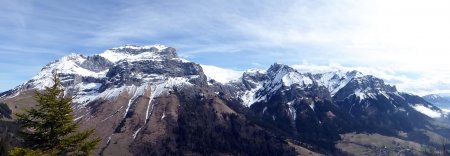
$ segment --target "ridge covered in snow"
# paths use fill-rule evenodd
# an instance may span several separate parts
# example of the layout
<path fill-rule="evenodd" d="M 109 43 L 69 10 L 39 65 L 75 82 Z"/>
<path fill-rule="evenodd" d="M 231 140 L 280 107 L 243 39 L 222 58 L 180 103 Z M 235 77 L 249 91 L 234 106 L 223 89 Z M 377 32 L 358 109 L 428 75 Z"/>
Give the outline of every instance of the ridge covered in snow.
<path fill-rule="evenodd" d="M 364 76 L 361 72 L 355 71 L 350 72 L 336 71 L 337 72 L 333 72 L 319 73 L 314 75 L 314 76 L 316 80 L 320 85 L 324 86 L 328 89 L 331 94 L 333 97 L 336 93 L 350 82 L 350 80 Z"/>
<path fill-rule="evenodd" d="M 141 46 L 143 47 L 132 45 L 128 45 L 109 49 L 99 55 L 110 61 L 115 63 L 122 60 L 133 61 L 135 61 L 149 59 L 159 60 L 164 59 L 162 53 L 163 51 L 168 49 L 169 47 L 163 45 L 157 44 L 156 45 L 150 46 Z"/>
<path fill-rule="evenodd" d="M 346 72 L 340 71 L 320 73 L 310 74 L 312 73 L 301 73 L 294 69 L 286 65 L 278 64 L 274 64 L 266 71 L 257 71 L 259 70 L 245 72 L 242 79 L 247 83 L 253 84 L 252 87 L 239 93 L 239 97 L 245 106 L 249 107 L 255 103 L 267 100 L 273 94 L 283 87 L 288 87 L 294 85 L 298 88 L 307 88 L 314 85 L 326 87 L 330 93 L 331 97 L 334 97 L 339 91 L 341 95 L 347 95 L 342 98 L 350 98 L 347 96 L 353 96 L 357 98 L 357 102 L 361 103 L 363 100 L 370 99 L 376 99 L 381 96 L 388 100 L 394 100 L 393 96 L 403 98 L 397 90 L 393 87 L 384 83 L 382 80 L 372 76 L 363 74 L 357 71 L 352 71 Z M 433 114 L 429 112 L 437 112 L 442 117 L 442 113 L 438 110 L 430 109 L 430 111 L 426 111 L 418 106 L 415 109 L 420 112 L 431 117 L 437 117 L 436 113 Z M 257 72 L 260 76 L 255 76 Z"/>
<path fill-rule="evenodd" d="M 266 100 L 282 87 L 288 87 L 294 85 L 301 88 L 306 88 L 311 87 L 318 82 L 313 79 L 311 74 L 304 74 L 300 73 L 294 69 L 286 65 L 275 63 L 267 71 L 255 70 L 250 70 L 244 73 L 244 75 L 242 78 L 246 83 L 250 83 L 254 86 L 248 90 L 239 93 L 241 101 L 243 101 L 244 105 L 248 107 L 257 102 Z"/>
<path fill-rule="evenodd" d="M 107 68 L 101 71 L 97 71 L 90 69 L 84 65 L 88 60 L 89 57 L 101 57 L 111 62 L 111 63 L 116 63 L 122 60 L 130 62 L 143 60 L 147 60 L 160 61 L 164 59 L 179 59 L 175 53 L 173 48 L 173 52 L 167 47 L 163 45 L 157 44 L 155 45 L 138 47 L 140 46 L 128 45 L 109 49 L 105 51 L 99 55 L 89 56 L 87 57 L 83 55 L 79 54 L 71 54 L 49 64 L 44 67 L 37 75 L 32 78 L 31 83 L 32 87 L 41 90 L 46 86 L 51 85 L 52 81 L 51 79 L 54 72 L 64 75 L 77 75 L 83 77 L 87 77 L 102 78 L 106 77 L 108 70 Z M 181 59 L 181 61 L 188 62 Z M 90 65 L 93 66 L 99 66 L 97 65 Z"/>
<path fill-rule="evenodd" d="M 63 74 L 70 74 L 79 75 L 85 77 L 97 77 L 95 78 L 105 77 L 106 75 L 107 70 L 106 70 L 99 72 L 92 71 L 81 66 L 87 59 L 88 58 L 84 56 L 79 54 L 71 54 L 69 55 L 64 57 L 59 60 L 56 61 L 45 66 L 37 75 L 32 78 L 31 82 L 34 87 L 40 90 L 45 89 L 46 86 L 48 86 L 52 85 L 52 76 L 54 72 L 57 72 Z"/>
<path fill-rule="evenodd" d="M 142 96 L 144 91 L 148 86 L 153 89 L 160 88 L 161 93 L 175 86 L 186 85 L 191 85 L 190 81 L 199 77 L 198 75 L 172 76 L 168 76 L 163 73 L 153 73 L 147 74 L 151 71 L 135 72 L 131 73 L 130 78 L 141 81 L 139 85 L 135 82 L 131 84 L 124 83 L 123 85 L 118 85 L 124 82 L 118 83 L 116 78 L 123 78 L 120 72 L 128 72 L 120 69 L 127 70 L 125 66 L 133 65 L 134 61 L 138 64 L 143 61 L 151 61 L 146 63 L 155 62 L 155 68 L 147 67 L 151 69 L 166 68 L 159 62 L 172 60 L 172 63 L 183 65 L 191 65 L 191 63 L 178 57 L 174 49 L 163 45 L 155 44 L 157 45 L 143 46 L 128 45 L 109 49 L 98 55 L 86 56 L 79 54 L 71 54 L 48 64 L 35 76 L 29 81 L 20 86 L 16 87 L 15 92 L 19 93 L 22 90 L 33 89 L 42 90 L 53 84 L 52 78 L 54 73 L 58 73 L 66 94 L 73 96 L 74 102 L 83 105 L 91 101 L 98 99 L 109 99 L 114 98 L 125 92 L 135 92 L 136 96 Z M 181 69 L 169 69 L 177 72 Z M 151 96 L 157 96 L 155 93 Z M 111 70 L 119 70 L 117 71 L 109 71 Z M 157 86 L 161 85 L 162 88 Z"/>

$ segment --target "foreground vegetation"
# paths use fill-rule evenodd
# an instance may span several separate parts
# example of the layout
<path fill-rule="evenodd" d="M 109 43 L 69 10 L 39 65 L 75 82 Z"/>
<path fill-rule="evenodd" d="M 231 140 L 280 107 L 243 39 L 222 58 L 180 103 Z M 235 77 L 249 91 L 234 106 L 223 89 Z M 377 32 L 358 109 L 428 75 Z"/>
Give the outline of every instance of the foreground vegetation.
<path fill-rule="evenodd" d="M 9 155 L 14 156 L 31 156 L 40 155 L 44 156 L 63 155 L 76 155 L 83 156 L 92 154 L 100 140 L 99 138 L 90 138 L 94 130 L 92 129 L 81 131 L 78 130 L 80 124 L 73 122 L 73 113 L 71 107 L 72 98 L 64 96 L 63 91 L 60 86 L 60 79 L 54 74 L 53 80 L 54 84 L 50 87 L 48 87 L 42 92 L 36 92 L 35 99 L 39 104 L 35 107 L 28 109 L 21 113 L 16 114 L 18 122 L 20 126 L 19 134 L 20 138 L 23 142 L 20 147 L 16 147 L 9 151 Z"/>

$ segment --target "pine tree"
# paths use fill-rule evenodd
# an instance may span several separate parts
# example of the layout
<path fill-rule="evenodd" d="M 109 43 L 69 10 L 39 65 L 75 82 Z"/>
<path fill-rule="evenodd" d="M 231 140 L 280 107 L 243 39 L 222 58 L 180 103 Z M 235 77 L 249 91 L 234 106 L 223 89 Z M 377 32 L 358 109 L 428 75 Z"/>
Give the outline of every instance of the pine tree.
<path fill-rule="evenodd" d="M 80 132 L 76 132 L 80 124 L 74 122 L 72 112 L 71 105 L 72 97 L 64 97 L 64 92 L 60 87 L 60 81 L 56 73 L 53 77 L 54 86 L 48 87 L 42 92 L 36 92 L 35 98 L 38 103 L 37 106 L 27 110 L 25 112 L 16 114 L 22 129 L 21 132 L 21 136 L 24 141 L 25 148 L 16 148 L 11 151 L 10 155 L 40 155 L 44 154 L 49 155 L 90 155 L 97 145 L 100 140 L 98 138 L 92 139 L 90 137 L 94 130 L 92 129 Z"/>

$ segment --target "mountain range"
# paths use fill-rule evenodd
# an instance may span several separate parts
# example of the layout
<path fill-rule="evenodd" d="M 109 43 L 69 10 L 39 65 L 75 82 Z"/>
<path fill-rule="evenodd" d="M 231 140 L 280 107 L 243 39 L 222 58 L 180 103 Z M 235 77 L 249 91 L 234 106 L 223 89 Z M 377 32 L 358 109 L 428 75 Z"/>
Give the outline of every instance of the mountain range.
<path fill-rule="evenodd" d="M 89 56 L 71 54 L 48 64 L 32 79 L 8 91 L 0 93 L 0 116 L 2 121 L 14 121 L 13 113 L 18 112 L 25 108 L 33 107 L 36 103 L 33 98 L 34 91 L 39 91 L 52 84 L 51 78 L 54 73 L 59 74 L 66 96 L 72 96 L 75 121 L 81 123 L 81 129 L 96 128 L 95 135 L 103 139 L 97 152 L 100 155 L 306 155 L 365 155 L 376 154 L 423 155 L 425 149 L 439 152 L 444 140 L 450 138 L 450 127 L 447 121 L 447 112 L 430 96 L 423 97 L 398 91 L 396 87 L 385 83 L 382 79 L 356 71 L 337 71 L 322 73 L 302 73 L 287 65 L 275 63 L 266 70 L 255 69 L 239 72 L 206 65 L 202 65 L 180 58 L 174 48 L 161 45 L 141 46 L 127 45 L 109 49 L 100 54 Z"/>

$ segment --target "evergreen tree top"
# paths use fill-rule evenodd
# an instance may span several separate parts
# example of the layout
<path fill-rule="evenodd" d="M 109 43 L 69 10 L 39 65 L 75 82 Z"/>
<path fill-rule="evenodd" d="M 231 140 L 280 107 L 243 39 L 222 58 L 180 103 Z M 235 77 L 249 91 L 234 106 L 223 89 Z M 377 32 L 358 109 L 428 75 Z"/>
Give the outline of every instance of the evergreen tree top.
<path fill-rule="evenodd" d="M 56 73 L 54 74 L 53 79 L 54 84 L 43 91 L 35 93 L 35 98 L 38 104 L 34 107 L 26 110 L 22 113 L 17 113 L 18 121 L 21 125 L 22 128 L 21 135 L 25 142 L 25 148 L 17 148 L 12 151 L 11 155 L 23 155 L 27 153 L 37 153 L 41 152 L 48 153 L 53 153 L 57 155 L 90 155 L 100 140 L 98 138 L 92 139 L 90 137 L 94 131 L 93 129 L 78 132 L 79 124 L 73 121 L 73 112 L 71 108 L 72 98 L 64 95 L 64 91 L 61 87 L 61 83 Z"/>

